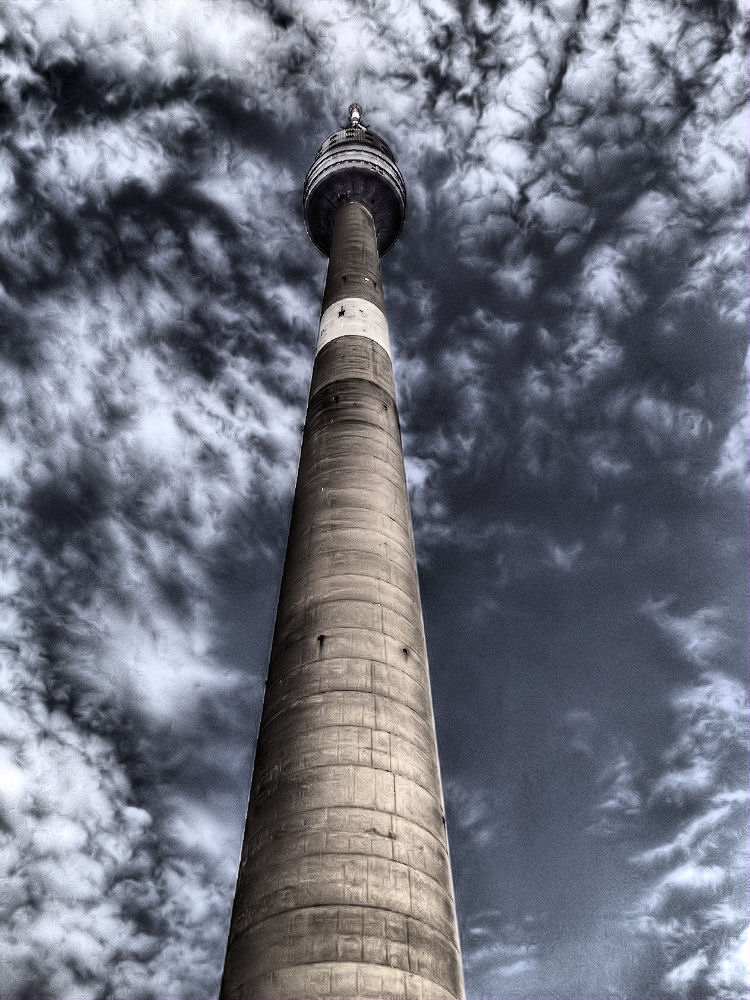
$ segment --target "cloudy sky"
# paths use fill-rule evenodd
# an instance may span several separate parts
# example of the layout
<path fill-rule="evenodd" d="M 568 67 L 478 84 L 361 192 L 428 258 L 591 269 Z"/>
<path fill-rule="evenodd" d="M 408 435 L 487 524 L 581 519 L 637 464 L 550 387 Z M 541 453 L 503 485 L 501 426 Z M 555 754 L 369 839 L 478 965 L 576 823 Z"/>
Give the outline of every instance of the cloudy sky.
<path fill-rule="evenodd" d="M 747 13 L 733 0 L 400 0 L 294 0 L 290 2 L 63 0 L 3 0 L 0 10 L 0 472 L 2 496 L 0 651 L 0 995 L 4 998 L 210 998 L 218 988 L 325 269 L 300 220 L 301 182 L 320 142 L 343 121 L 352 98 L 394 148 L 409 190 L 408 222 L 384 269 L 418 552 L 466 976 L 471 997 L 726 998 L 746 995 L 748 944 L 744 847 L 747 809 L 745 416 L 746 286 L 745 178 Z"/>

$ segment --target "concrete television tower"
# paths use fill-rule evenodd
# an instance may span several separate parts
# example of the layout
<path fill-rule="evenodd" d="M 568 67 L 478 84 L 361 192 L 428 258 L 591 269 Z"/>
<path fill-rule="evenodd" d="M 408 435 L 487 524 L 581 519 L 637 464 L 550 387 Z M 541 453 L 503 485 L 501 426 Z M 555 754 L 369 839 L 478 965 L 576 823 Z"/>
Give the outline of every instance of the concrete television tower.
<path fill-rule="evenodd" d="M 397 240 L 405 214 L 405 186 L 388 145 L 362 123 L 360 106 L 351 105 L 349 123 L 323 142 L 304 183 L 304 217 L 311 240 L 329 259 L 302 448 L 220 998 L 462 998 L 464 993 L 417 573 L 379 259 Z"/>

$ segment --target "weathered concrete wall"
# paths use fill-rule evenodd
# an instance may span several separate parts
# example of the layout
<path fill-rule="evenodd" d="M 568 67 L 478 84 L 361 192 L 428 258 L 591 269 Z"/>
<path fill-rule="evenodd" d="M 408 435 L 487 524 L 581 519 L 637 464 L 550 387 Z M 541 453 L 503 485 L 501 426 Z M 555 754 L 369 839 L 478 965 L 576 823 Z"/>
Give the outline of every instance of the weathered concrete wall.
<path fill-rule="evenodd" d="M 335 224 L 318 351 L 314 368 L 253 779 L 221 996 L 226 998 L 329 997 L 460 998 L 463 989 L 419 594 L 399 426 L 372 216 L 354 203 L 340 210 Z M 335 336 L 322 336 L 334 316 Z"/>

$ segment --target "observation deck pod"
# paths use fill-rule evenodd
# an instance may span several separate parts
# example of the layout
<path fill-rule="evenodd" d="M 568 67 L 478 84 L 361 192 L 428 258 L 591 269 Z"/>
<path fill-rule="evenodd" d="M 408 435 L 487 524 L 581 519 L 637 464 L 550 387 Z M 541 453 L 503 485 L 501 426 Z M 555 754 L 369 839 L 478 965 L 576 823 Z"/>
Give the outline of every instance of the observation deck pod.
<path fill-rule="evenodd" d="M 364 204 L 374 217 L 379 256 L 386 254 L 397 240 L 405 218 L 406 204 L 405 184 L 390 147 L 383 139 L 361 122 L 361 107 L 353 103 L 349 109 L 349 124 L 331 135 L 323 142 L 307 175 L 303 190 L 303 209 L 306 228 L 313 243 L 325 256 L 329 256 L 335 214 L 342 205 L 352 202 Z"/>

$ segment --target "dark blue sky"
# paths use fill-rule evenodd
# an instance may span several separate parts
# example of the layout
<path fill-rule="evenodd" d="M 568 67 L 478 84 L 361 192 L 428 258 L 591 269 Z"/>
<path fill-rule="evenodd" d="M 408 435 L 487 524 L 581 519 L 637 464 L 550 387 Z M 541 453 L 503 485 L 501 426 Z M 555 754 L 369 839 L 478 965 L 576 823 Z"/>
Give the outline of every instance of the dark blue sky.
<path fill-rule="evenodd" d="M 301 223 L 301 182 L 320 142 L 343 121 L 352 98 L 394 149 L 409 191 L 403 238 L 383 264 L 410 486 L 467 985 L 471 997 L 738 998 L 749 991 L 745 845 L 747 792 L 746 623 L 746 16 L 734 2 L 385 3 L 321 0 L 276 3 L 6 2 L 0 10 L 0 286 L 2 545 L 0 640 L 0 831 L 3 998 L 208 998 L 218 987 L 325 270 Z"/>

